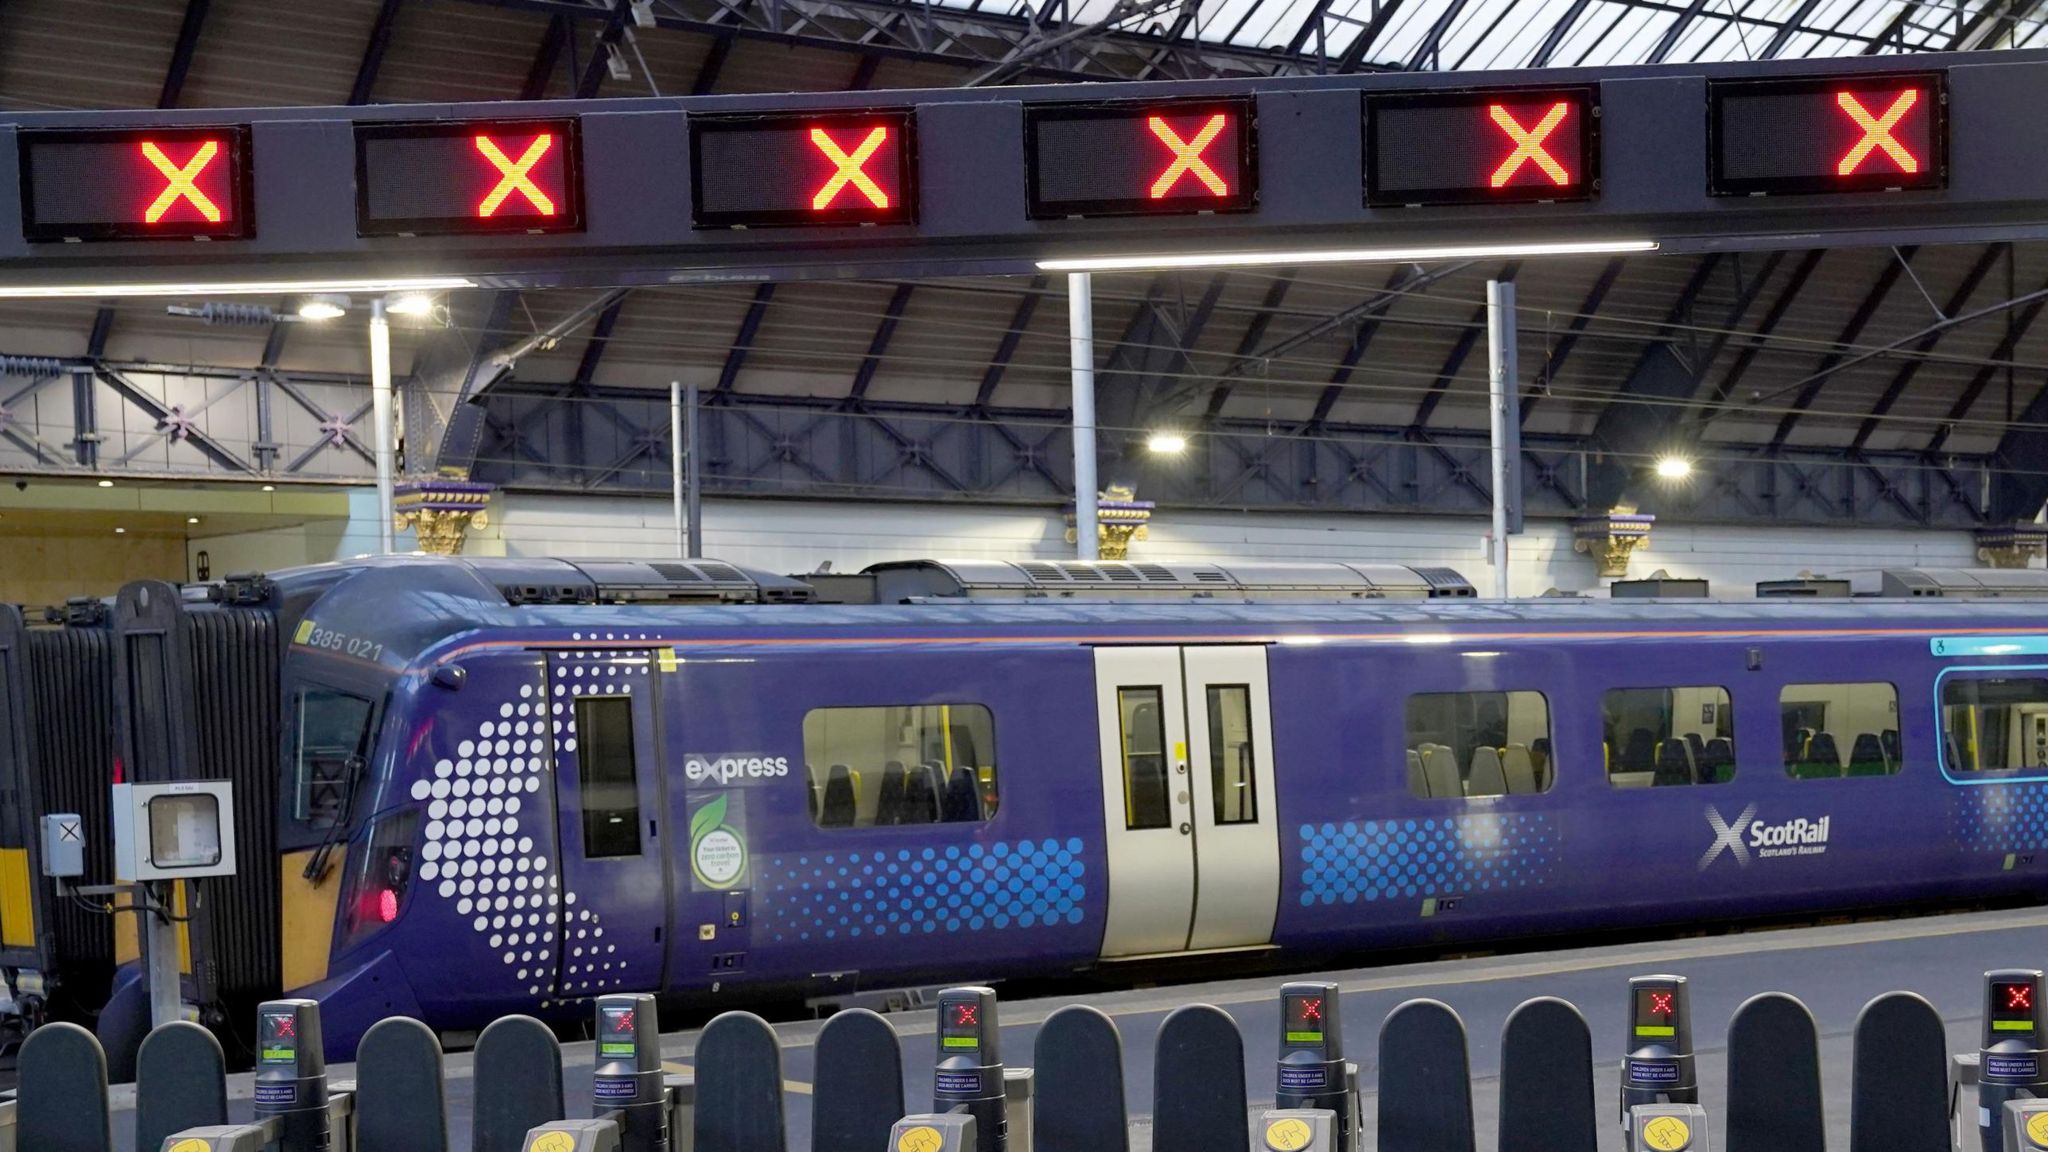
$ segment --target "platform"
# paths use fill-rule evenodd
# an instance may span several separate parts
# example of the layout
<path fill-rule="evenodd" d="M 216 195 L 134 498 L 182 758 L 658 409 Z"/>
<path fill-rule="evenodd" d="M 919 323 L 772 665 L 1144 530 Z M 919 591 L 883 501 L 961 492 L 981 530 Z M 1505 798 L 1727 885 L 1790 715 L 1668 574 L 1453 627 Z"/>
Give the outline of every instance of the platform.
<path fill-rule="evenodd" d="M 1368 1089 L 1377 1081 L 1375 1045 L 1379 1022 L 1399 1003 L 1419 996 L 1442 1000 L 1461 1014 L 1468 1031 L 1480 1149 L 1493 1149 L 1500 1031 L 1510 1011 L 1530 997 L 1558 995 L 1580 1006 L 1592 1027 L 1601 1113 L 1611 1116 L 1622 1049 L 1625 978 L 1635 974 L 1671 972 L 1690 977 L 1702 1096 L 1719 1127 L 1726 1080 L 1723 1052 L 1728 1021 L 1742 1001 L 1765 990 L 1792 993 L 1811 1008 L 1819 1025 L 1830 1146 L 1847 1147 L 1850 1034 L 1862 1005 L 1884 992 L 1909 989 L 1930 999 L 1947 1025 L 1952 1051 L 1976 1049 L 1984 970 L 2048 963 L 2048 909 L 2027 909 L 1895 919 L 1382 967 L 1357 967 L 1301 976 L 1339 982 L 1353 1051 Z M 1028 1063 L 1037 1027 L 1052 1011 L 1071 1003 L 1088 1002 L 1111 1016 L 1122 1034 L 1133 1152 L 1149 1151 L 1153 1039 L 1166 1014 L 1185 1003 L 1210 1003 L 1230 1012 L 1244 1033 L 1253 1108 L 1271 1103 L 1278 979 L 1262 977 L 1002 1003 L 1003 1047 L 1015 1064 Z M 818 1021 L 776 1024 L 783 1043 L 790 1149 L 797 1152 L 810 1148 L 808 1093 Z M 930 1100 L 933 1020 L 924 1012 L 891 1016 L 905 1043 L 905 1092 L 912 1103 Z M 452 1148 L 469 1148 L 471 1073 L 467 1053 L 447 1057 Z M 588 1115 L 591 1044 L 565 1045 L 568 1115 Z M 663 1056 L 672 1069 L 689 1069 L 698 1033 L 686 1030 L 664 1037 Z M 116 1148 L 132 1145 L 133 1088 L 115 1088 Z M 230 1079 L 231 1110 L 238 1120 L 249 1115 L 251 1082 L 244 1074 Z M 1602 1149 L 1623 1147 L 1619 1127 L 1603 1128 Z M 330 1070 L 337 1080 L 353 1076 L 345 1064 Z M 1368 1118 L 1363 1149 L 1376 1147 Z M 1370 1090 L 1365 1115 L 1375 1115 Z"/>

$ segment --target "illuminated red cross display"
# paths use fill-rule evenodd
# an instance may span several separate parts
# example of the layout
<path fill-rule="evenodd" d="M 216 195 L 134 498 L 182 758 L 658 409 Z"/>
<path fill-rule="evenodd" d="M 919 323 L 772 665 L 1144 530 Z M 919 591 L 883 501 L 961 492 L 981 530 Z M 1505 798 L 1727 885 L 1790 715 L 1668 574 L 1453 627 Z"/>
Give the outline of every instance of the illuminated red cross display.
<path fill-rule="evenodd" d="M 1545 143 L 1569 115 L 1570 104 L 1559 101 L 1534 126 L 1525 129 L 1504 105 L 1490 105 L 1489 111 L 1492 121 L 1514 142 L 1514 148 L 1491 175 L 1490 183 L 1493 188 L 1504 188 L 1525 164 L 1533 164 L 1559 186 L 1569 185 L 1572 181 L 1571 173 L 1545 148 Z"/>
<path fill-rule="evenodd" d="M 1305 1022 L 1323 1019 L 1323 1001 L 1319 998 L 1311 998 L 1302 1000 L 1302 1017 Z"/>
<path fill-rule="evenodd" d="M 1203 153 L 1220 135 L 1228 123 L 1227 113 L 1217 113 L 1209 118 L 1191 139 L 1183 140 L 1163 118 L 1154 115 L 1148 121 L 1150 131 L 1172 152 L 1173 160 L 1152 185 L 1149 192 L 1151 199 L 1163 199 L 1180 181 L 1183 175 L 1190 176 L 1201 184 L 1213 195 L 1221 197 L 1230 195 L 1228 186 L 1203 157 Z"/>
<path fill-rule="evenodd" d="M 2010 1011 L 2031 1009 L 2031 986 L 2024 984 L 2010 985 L 2007 989 L 2007 1003 L 2004 1007 Z"/>
<path fill-rule="evenodd" d="M 956 1005 L 956 1025 L 974 1025 L 978 1023 L 978 1006 L 969 1004 Z"/>
<path fill-rule="evenodd" d="M 1873 116 L 1852 92 L 1837 93 L 1837 104 L 1862 131 L 1863 135 L 1838 162 L 1837 171 L 1840 176 L 1853 175 L 1873 152 L 1882 149 L 1904 174 L 1918 173 L 1919 160 L 1893 135 L 1893 131 L 1918 101 L 1918 89 L 1907 89 L 1899 94 L 1881 116 Z"/>
<path fill-rule="evenodd" d="M 872 129 L 851 153 L 844 151 L 825 129 L 815 127 L 810 130 L 810 141 L 834 166 L 834 172 L 812 198 L 812 210 L 821 211 L 832 205 L 843 189 L 850 187 L 856 190 L 875 207 L 886 209 L 890 204 L 889 196 L 864 170 L 865 163 L 874 156 L 888 137 L 888 127 L 879 126 Z"/>
<path fill-rule="evenodd" d="M 632 1032 L 634 1028 L 634 1013 L 631 1009 L 618 1014 L 615 1018 L 615 1027 L 618 1032 Z"/>
<path fill-rule="evenodd" d="M 140 150 L 151 166 L 165 178 L 165 186 L 145 209 L 144 221 L 151 224 L 158 223 L 172 207 L 181 201 L 187 202 L 210 223 L 221 223 L 222 215 L 217 205 L 196 187 L 195 181 L 220 152 L 218 141 L 207 140 L 181 165 L 172 161 L 155 142 L 141 141 Z"/>
<path fill-rule="evenodd" d="M 531 175 L 532 169 L 551 148 L 554 141 L 552 134 L 544 133 L 533 138 L 517 160 L 510 159 L 494 140 L 485 134 L 474 137 L 475 148 L 495 167 L 501 177 L 477 205 L 476 214 L 481 218 L 492 217 L 514 192 L 518 192 L 540 215 L 555 215 L 556 206 L 534 181 Z"/>
<path fill-rule="evenodd" d="M 274 1017 L 276 1038 L 282 1038 L 295 1037 L 295 1022 L 293 1017 L 287 1015 Z"/>
<path fill-rule="evenodd" d="M 1669 1015 L 1673 1010 L 1673 993 L 1652 991 L 1650 996 L 1652 1014 Z"/>

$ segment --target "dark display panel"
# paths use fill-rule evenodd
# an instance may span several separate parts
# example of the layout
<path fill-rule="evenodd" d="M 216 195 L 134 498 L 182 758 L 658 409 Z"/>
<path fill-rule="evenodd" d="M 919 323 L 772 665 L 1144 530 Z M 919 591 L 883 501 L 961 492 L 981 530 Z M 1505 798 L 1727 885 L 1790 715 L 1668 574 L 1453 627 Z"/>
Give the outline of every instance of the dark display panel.
<path fill-rule="evenodd" d="M 298 1049 L 297 1020 L 295 1011 L 288 1009 L 266 1010 L 261 1014 L 259 1022 L 260 1042 L 259 1063 L 270 1065 L 295 1065 Z"/>
<path fill-rule="evenodd" d="M 1025 113 L 1029 214 L 1035 218 L 1249 211 L 1256 205 L 1255 120 L 1251 99 L 1215 101 L 1128 102 L 1100 105 L 1053 105 L 1028 107 Z"/>
<path fill-rule="evenodd" d="M 941 1048 L 978 1048 L 982 1024 L 978 1001 L 952 1001 L 945 1004 L 941 1013 Z"/>
<path fill-rule="evenodd" d="M 740 118 L 692 118 L 690 122 L 693 222 L 699 228 L 759 227 L 805 225 L 909 224 L 916 221 L 914 114 L 908 111 L 753 116 Z"/>
<path fill-rule="evenodd" d="M 1598 183 L 1598 105 L 1594 88 L 1538 90 L 1522 89 L 1365 95 L 1366 203 L 1376 206 L 1582 200 L 1591 197 Z"/>
<path fill-rule="evenodd" d="M 250 210 L 248 133 L 244 127 L 22 131 L 20 136 L 23 235 L 33 241 L 187 238 L 242 239 L 254 234 Z"/>
<path fill-rule="evenodd" d="M 560 120 L 365 124 L 356 127 L 358 233 L 368 235 L 575 231 L 583 225 L 577 121 Z"/>
<path fill-rule="evenodd" d="M 2035 987 L 2031 981 L 2004 982 L 1996 981 L 1991 984 L 1992 1031 L 2033 1031 L 2036 1014 Z"/>
<path fill-rule="evenodd" d="M 1283 997 L 1284 1027 L 1285 1038 L 1288 1044 L 1317 1045 L 1323 1043 L 1325 1027 L 1325 998 L 1320 995 L 1289 995 Z"/>
<path fill-rule="evenodd" d="M 1639 987 L 1635 990 L 1632 1025 L 1635 1035 L 1649 1037 L 1676 1037 L 1677 993 L 1673 987 Z"/>
<path fill-rule="evenodd" d="M 600 1026 L 598 1040 L 599 1057 L 629 1057 L 635 1054 L 637 1041 L 636 1010 L 630 1005 L 600 1004 Z"/>
<path fill-rule="evenodd" d="M 1944 187 L 1946 178 L 1945 90 L 1939 73 L 1888 76 L 1710 83 L 1710 191 L 1716 195 L 1793 194 Z"/>

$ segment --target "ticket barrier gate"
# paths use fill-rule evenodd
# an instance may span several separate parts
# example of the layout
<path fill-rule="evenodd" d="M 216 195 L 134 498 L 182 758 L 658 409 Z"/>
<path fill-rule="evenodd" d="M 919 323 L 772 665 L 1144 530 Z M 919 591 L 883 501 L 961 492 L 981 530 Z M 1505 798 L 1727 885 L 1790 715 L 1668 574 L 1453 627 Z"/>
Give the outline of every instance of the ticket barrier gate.
<path fill-rule="evenodd" d="M 1711 1152 L 1711 1138 L 1705 1111 L 1700 1105 L 1691 1031 L 1687 978 L 1668 974 L 1630 978 L 1629 988 L 1630 1007 L 1621 1080 L 1620 1121 L 1627 1132 L 1631 1152 Z"/>
<path fill-rule="evenodd" d="M 1293 982 L 1282 986 L 1279 1055 L 1276 1070 L 1275 1107 L 1262 1115 L 1256 1133 L 1267 1152 L 1353 1152 L 1361 1125 L 1356 1063 L 1345 1060 L 1338 985 L 1331 983 Z"/>
<path fill-rule="evenodd" d="M 352 1152 L 355 1146 L 352 1084 L 329 1084 L 323 1052 L 319 1006 L 312 1000 L 282 1000 L 263 1003 L 258 1011 L 258 1047 L 252 1124 L 193 1126 L 170 1134 L 162 1143 L 160 1152 Z"/>
<path fill-rule="evenodd" d="M 694 1079 L 664 1073 L 659 1050 L 659 1025 L 654 996 L 646 994 L 609 994 L 596 999 L 597 1034 L 592 1086 L 593 1118 L 554 1121 L 529 1129 L 522 1146 L 525 1152 L 687 1152 L 691 1144 Z"/>
<path fill-rule="evenodd" d="M 1035 1076 L 1031 1068 L 1008 1068 L 1002 1063 L 996 993 L 988 987 L 970 986 L 944 989 L 937 996 L 938 1027 L 932 1112 L 906 1116 L 894 1123 L 889 1136 L 889 1152 L 1033 1152 L 1031 1123 Z"/>

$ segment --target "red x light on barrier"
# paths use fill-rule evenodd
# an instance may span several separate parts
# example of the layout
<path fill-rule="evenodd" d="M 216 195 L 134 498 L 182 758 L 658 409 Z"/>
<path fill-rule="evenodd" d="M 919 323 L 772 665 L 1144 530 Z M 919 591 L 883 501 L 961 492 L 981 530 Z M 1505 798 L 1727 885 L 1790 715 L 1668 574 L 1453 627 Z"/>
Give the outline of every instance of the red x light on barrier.
<path fill-rule="evenodd" d="M 1714 195 L 1743 196 L 1942 188 L 1946 181 L 1946 101 L 1944 76 L 1930 73 L 1857 77 L 1816 77 L 1790 80 L 1709 82 L 1710 190 Z"/>
<path fill-rule="evenodd" d="M 1025 110 L 1028 211 L 1033 219 L 1233 212 L 1249 211 L 1257 205 L 1254 102 L 1248 99 L 1181 101 L 1116 101 L 1100 103 L 1028 105 Z"/>
<path fill-rule="evenodd" d="M 24 236 L 31 240 L 101 240 L 205 237 L 231 239 L 250 235 L 247 134 L 242 128 L 164 128 L 141 130 L 65 130 L 20 132 Z"/>
<path fill-rule="evenodd" d="M 1540 90 L 1510 89 L 1365 94 L 1365 187 L 1368 206 L 1395 206 L 1585 200 L 1598 186 L 1597 90 L 1590 87 Z"/>
<path fill-rule="evenodd" d="M 527 121 L 446 121 L 364 124 L 356 126 L 358 232 L 363 235 L 445 235 L 574 231 L 582 228 L 579 122 L 565 118 Z"/>
<path fill-rule="evenodd" d="M 828 112 L 690 118 L 692 221 L 697 228 L 906 224 L 916 220 L 914 115 L 907 110 Z"/>
<path fill-rule="evenodd" d="M 1651 991 L 1650 996 L 1650 1008 L 1653 1014 L 1668 1015 L 1672 1013 L 1674 1008 L 1674 993 L 1669 992 Z"/>
<path fill-rule="evenodd" d="M 2020 983 L 2004 985 L 2005 999 L 2004 1010 L 2009 1011 L 2026 1011 L 2032 1009 L 2032 987 L 2027 984 Z"/>

